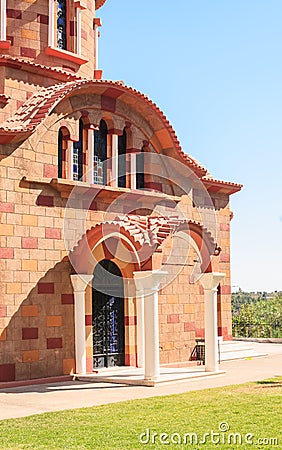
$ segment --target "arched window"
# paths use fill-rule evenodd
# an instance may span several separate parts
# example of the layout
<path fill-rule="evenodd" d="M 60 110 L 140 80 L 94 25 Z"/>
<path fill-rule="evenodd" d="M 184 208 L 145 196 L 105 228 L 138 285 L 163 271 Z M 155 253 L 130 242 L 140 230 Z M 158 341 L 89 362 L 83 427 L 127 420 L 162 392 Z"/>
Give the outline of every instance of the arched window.
<path fill-rule="evenodd" d="M 79 139 L 78 141 L 73 143 L 73 168 L 72 172 L 73 176 L 73 180 L 81 180 L 81 179 L 83 175 L 83 122 L 81 118 L 79 121 Z"/>
<path fill-rule="evenodd" d="M 103 163 L 107 158 L 107 140 L 108 130 L 106 122 L 102 119 L 100 122 L 99 129 L 94 131 L 94 149 L 93 172 L 93 183 L 101 185 L 106 184 L 106 164 Z"/>
<path fill-rule="evenodd" d="M 118 187 L 126 187 L 126 154 L 127 140 L 126 131 L 124 127 L 123 134 L 120 136 L 118 136 L 118 157 L 119 155 L 118 162 Z"/>
<path fill-rule="evenodd" d="M 63 126 L 59 129 L 58 136 L 58 178 L 66 178 L 69 174 L 69 173 L 67 165 L 67 158 L 68 160 L 67 152 L 69 140 L 70 139 L 69 130 L 64 126 Z"/>
<path fill-rule="evenodd" d="M 144 189 L 145 185 L 144 166 L 144 149 L 142 146 L 141 153 L 137 154 L 136 157 L 136 188 L 139 189 Z"/>
<path fill-rule="evenodd" d="M 57 27 L 57 48 L 65 50 L 67 49 L 67 0 L 57 0 L 57 9 L 56 13 Z"/>

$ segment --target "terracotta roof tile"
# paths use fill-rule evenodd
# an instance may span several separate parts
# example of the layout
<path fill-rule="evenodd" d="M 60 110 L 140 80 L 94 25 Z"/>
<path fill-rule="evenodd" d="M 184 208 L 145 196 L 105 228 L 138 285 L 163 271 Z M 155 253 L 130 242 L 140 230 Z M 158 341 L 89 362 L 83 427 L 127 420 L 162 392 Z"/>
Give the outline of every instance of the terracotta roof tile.
<path fill-rule="evenodd" d="M 189 230 L 193 225 L 200 229 L 203 238 L 212 256 L 218 248 L 210 232 L 197 221 L 181 219 L 176 216 L 174 217 L 159 217 L 126 215 L 124 216 L 117 216 L 115 220 L 97 224 L 89 230 L 85 234 L 71 252 L 73 256 L 78 255 L 80 250 L 85 245 L 91 232 L 98 227 L 103 227 L 103 232 L 105 235 L 107 226 L 114 226 L 120 231 L 122 228 L 124 234 L 137 245 L 138 250 L 142 249 L 143 250 L 145 246 L 151 247 L 154 251 L 171 235 L 172 235 L 182 228 L 183 229 Z"/>
<path fill-rule="evenodd" d="M 106 0 L 96 0 L 96 10 L 97 10 L 105 4 Z"/>
<path fill-rule="evenodd" d="M 27 60 L 20 58 L 15 57 L 8 55 L 0 55 L 0 65 L 11 65 L 14 67 L 20 66 L 24 68 L 28 71 L 35 72 L 40 74 L 40 72 L 48 73 L 49 76 L 54 74 L 54 78 L 64 81 L 64 82 L 72 80 L 78 80 L 83 79 L 75 74 L 74 74 L 60 68 L 56 68 L 39 64 L 32 61 Z"/>
<path fill-rule="evenodd" d="M 167 130 L 171 138 L 176 151 L 177 151 L 183 161 L 187 163 L 196 173 L 200 177 L 204 176 L 208 171 L 199 164 L 191 157 L 183 152 L 174 130 L 164 114 L 155 103 L 151 101 L 148 97 L 130 86 L 125 86 L 123 82 L 119 81 L 93 80 L 79 79 L 81 80 L 71 81 L 46 88 L 43 88 L 37 92 L 28 100 L 22 105 L 16 113 L 0 125 L 0 137 L 6 134 L 12 136 L 18 133 L 33 132 L 36 128 L 59 102 L 70 93 L 76 89 L 80 89 L 84 87 L 98 86 L 113 87 L 120 89 L 125 93 L 131 93 L 135 95 L 146 102 L 157 114 Z"/>

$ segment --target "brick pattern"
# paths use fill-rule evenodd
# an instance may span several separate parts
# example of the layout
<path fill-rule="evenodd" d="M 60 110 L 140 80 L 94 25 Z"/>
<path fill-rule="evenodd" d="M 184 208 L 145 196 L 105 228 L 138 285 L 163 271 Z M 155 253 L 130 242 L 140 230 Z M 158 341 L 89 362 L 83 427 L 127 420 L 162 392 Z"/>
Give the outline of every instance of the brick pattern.
<path fill-rule="evenodd" d="M 137 108 L 122 100 L 133 91 L 100 82 L 99 89 L 102 95 L 76 96 L 70 96 L 59 104 L 58 109 L 49 115 L 43 127 L 38 127 L 34 133 L 22 143 L 4 147 L 7 151 L 0 163 L 0 213 L 1 217 L 0 242 L 0 381 L 9 381 L 66 374 L 75 372 L 74 329 L 74 298 L 70 278 L 72 269 L 67 257 L 63 239 L 63 219 L 67 198 L 47 184 L 33 183 L 27 186 L 21 181 L 23 177 L 34 180 L 57 178 L 57 163 L 58 114 L 64 115 L 64 111 L 85 110 L 85 102 L 90 101 L 92 107 L 98 111 L 100 107 L 107 112 L 108 128 L 113 132 L 120 132 L 125 125 L 130 127 L 133 136 L 130 148 L 138 150 L 145 146 L 147 152 L 160 147 L 167 149 L 175 147 L 182 158 L 201 175 L 206 172 L 182 153 L 176 138 L 172 141 L 170 125 L 140 93 L 135 92 Z M 8 60 L 2 67 L 3 93 L 11 98 L 0 112 L 0 120 L 6 120 L 37 91 L 41 108 L 37 117 L 31 108 L 25 122 L 33 126 L 42 122 L 50 107 L 49 98 L 42 103 L 41 89 L 55 85 L 63 74 L 60 68 L 64 67 L 79 75 L 92 78 L 94 65 L 93 30 L 94 2 L 88 1 L 88 10 L 82 13 L 82 55 L 90 55 L 89 63 L 80 66 L 46 54 L 48 22 L 48 1 L 19 2 L 16 9 L 7 8 L 7 37 L 11 41 L 10 56 L 28 61 L 25 65 L 17 60 Z M 159 293 L 161 363 L 188 361 L 195 342 L 195 337 L 204 337 L 204 314 L 203 289 L 199 283 L 192 285 L 189 281 L 195 255 L 190 252 L 187 265 L 176 276 L 175 280 Z M 231 337 L 230 285 L 230 213 L 228 196 L 219 192 L 212 195 L 212 202 L 215 206 L 219 232 L 218 244 L 223 249 L 219 257 L 214 259 L 218 271 L 225 272 L 226 276 L 220 291 L 221 321 L 219 330 L 226 339 Z M 136 365 L 136 304 L 134 298 L 125 299 L 125 340 L 126 364 Z M 108 212 L 109 198 L 94 198 L 85 224 L 88 229 L 123 212 L 118 204 L 112 214 Z M 119 250 L 116 242 L 112 242 L 111 251 L 104 244 L 95 249 L 97 260 L 111 256 L 129 278 L 136 269 L 133 263 L 120 261 L 116 255 Z M 91 289 L 87 291 L 85 325 L 87 348 L 87 367 L 91 372 L 93 348 L 91 328 L 92 322 Z M 171 194 L 171 186 L 164 183 L 161 170 L 156 167 L 156 175 L 146 178 L 146 187 Z M 148 107 L 148 111 L 156 111 L 157 123 L 166 122 L 162 129 L 153 130 L 138 111 L 141 105 Z M 195 208 L 188 198 L 183 198 L 180 205 L 187 218 L 197 221 L 202 208 Z M 171 262 L 169 244 L 164 251 L 164 259 L 174 267 L 181 262 L 182 243 L 179 243 L 176 259 Z M 204 212 L 210 201 L 200 191 L 194 190 L 193 195 L 194 205 L 203 205 Z M 73 138 L 78 135 L 77 123 L 71 119 L 68 123 Z M 132 211 L 139 208 L 144 214 L 143 204 L 138 201 L 126 206 Z M 58 101 L 55 90 L 52 99 Z M 43 68 L 50 64 L 54 70 Z M 32 66 L 31 61 L 37 62 L 39 66 Z M 155 263 L 156 258 L 150 263 L 152 269 Z M 152 136 L 148 143 L 146 136 Z M 176 189 L 176 195 L 183 193 Z"/>

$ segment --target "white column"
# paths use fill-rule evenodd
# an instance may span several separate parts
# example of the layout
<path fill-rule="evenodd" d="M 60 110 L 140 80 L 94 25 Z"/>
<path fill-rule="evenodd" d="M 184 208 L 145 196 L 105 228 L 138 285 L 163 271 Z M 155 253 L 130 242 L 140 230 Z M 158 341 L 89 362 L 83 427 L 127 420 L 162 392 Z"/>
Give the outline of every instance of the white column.
<path fill-rule="evenodd" d="M 86 347 L 85 324 L 85 290 L 87 286 L 91 281 L 93 277 L 92 275 L 76 274 L 71 276 L 71 281 L 73 286 L 74 292 L 74 306 L 75 318 L 74 316 L 75 324 L 75 353 L 76 369 L 76 373 L 82 374 L 86 374 Z"/>
<path fill-rule="evenodd" d="M 87 181 L 92 184 L 93 182 L 94 184 L 94 176 L 93 172 L 94 166 L 93 168 L 94 160 L 94 129 L 90 128 L 88 131 L 88 164 L 87 177 Z"/>
<path fill-rule="evenodd" d="M 145 291 L 141 290 L 140 291 L 136 290 L 136 300 L 137 322 L 137 367 L 141 367 L 140 368 L 144 367 L 144 350 L 145 346 L 144 337 L 144 292 Z"/>
<path fill-rule="evenodd" d="M 1 0 L 0 4 L 1 8 L 1 14 L 0 31 L 0 40 L 2 41 L 6 41 L 6 0 Z"/>
<path fill-rule="evenodd" d="M 130 178 L 130 183 L 131 189 L 136 189 L 136 155 L 135 153 L 131 153 L 131 158 L 130 165 L 131 169 Z"/>
<path fill-rule="evenodd" d="M 159 328 L 158 305 L 158 291 L 161 279 L 167 274 L 167 272 L 159 271 L 145 271 L 141 272 L 134 272 L 134 280 L 138 291 L 144 290 L 144 341 L 145 345 L 144 364 L 144 380 L 157 380 L 160 374 L 159 353 Z"/>
<path fill-rule="evenodd" d="M 55 43 L 54 39 L 55 35 L 55 0 L 49 0 L 49 16 L 48 35 L 48 45 L 51 47 L 55 47 Z"/>
<path fill-rule="evenodd" d="M 112 134 L 112 181 L 111 185 L 114 187 L 118 187 L 118 135 L 116 134 Z"/>
<path fill-rule="evenodd" d="M 220 281 L 225 277 L 225 273 L 220 273 L 213 272 L 209 273 L 206 273 L 199 279 L 204 289 L 205 315 L 205 371 L 210 372 L 215 372 L 219 370 L 218 361 L 219 357 L 218 350 L 218 340 L 217 317 L 217 288 Z"/>
<path fill-rule="evenodd" d="M 76 53 L 79 55 L 81 55 L 81 9 L 82 8 L 78 7 L 76 9 Z"/>

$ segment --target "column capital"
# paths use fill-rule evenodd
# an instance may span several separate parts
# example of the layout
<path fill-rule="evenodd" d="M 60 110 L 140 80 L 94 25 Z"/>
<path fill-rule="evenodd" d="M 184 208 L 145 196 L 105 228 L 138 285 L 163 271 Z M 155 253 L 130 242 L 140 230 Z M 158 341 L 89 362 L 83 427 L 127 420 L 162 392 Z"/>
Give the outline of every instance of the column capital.
<path fill-rule="evenodd" d="M 133 276 L 135 283 L 137 291 L 144 292 L 146 296 L 150 293 L 158 291 L 160 283 L 163 277 L 167 275 L 169 273 L 165 271 L 159 271 L 155 270 L 157 271 L 143 271 L 133 272 Z"/>
<path fill-rule="evenodd" d="M 93 275 L 81 274 L 72 274 L 74 275 L 70 275 L 71 281 L 73 286 L 74 292 L 84 292 L 88 284 L 92 281 Z"/>
<path fill-rule="evenodd" d="M 204 273 L 201 277 L 199 281 L 200 281 L 205 291 L 206 290 L 212 291 L 217 289 L 218 285 L 220 282 L 226 275 L 225 273 L 215 272 L 210 272 L 208 273 Z"/>

